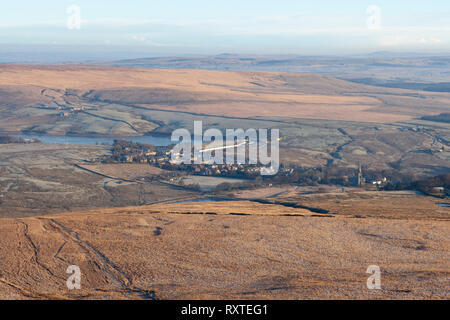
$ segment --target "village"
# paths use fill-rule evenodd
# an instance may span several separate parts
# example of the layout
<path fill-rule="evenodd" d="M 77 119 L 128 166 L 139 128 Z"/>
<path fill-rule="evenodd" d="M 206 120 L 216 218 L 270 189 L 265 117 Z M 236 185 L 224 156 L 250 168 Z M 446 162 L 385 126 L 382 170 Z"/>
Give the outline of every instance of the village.
<path fill-rule="evenodd" d="M 247 160 L 243 163 L 223 164 L 217 164 L 206 161 L 197 164 L 193 163 L 187 164 L 175 164 L 172 160 L 172 149 L 173 145 L 165 146 L 156 146 L 148 144 L 136 143 L 124 140 L 115 140 L 112 146 L 111 154 L 94 160 L 94 162 L 131 164 L 133 163 L 146 164 L 172 172 L 179 172 L 183 175 L 207 176 L 229 178 L 237 178 L 253 180 L 260 176 L 261 165 L 249 164 Z M 388 184 L 389 179 L 379 174 L 364 172 L 361 165 L 356 169 L 316 168 L 305 168 L 280 164 L 280 168 L 276 174 L 272 176 L 267 176 L 262 179 L 258 178 L 258 180 L 264 180 L 267 185 L 277 184 L 296 183 L 307 185 L 314 185 L 323 183 L 328 184 L 335 184 L 345 186 L 357 186 L 375 190 L 379 190 Z M 164 179 L 168 178 L 160 176 Z"/>
<path fill-rule="evenodd" d="M 104 163 L 118 162 L 121 163 L 146 163 L 159 168 L 172 171 L 182 171 L 196 175 L 249 178 L 254 178 L 260 175 L 260 165 L 244 163 L 224 164 L 216 164 L 205 161 L 199 164 L 176 164 L 171 161 L 172 149 L 173 146 L 155 146 L 147 144 L 135 143 L 122 140 L 115 140 L 112 147 L 112 153 L 110 157 L 104 157 L 98 160 Z M 282 167 L 280 170 L 284 175 L 289 175 L 294 173 L 294 169 Z"/>

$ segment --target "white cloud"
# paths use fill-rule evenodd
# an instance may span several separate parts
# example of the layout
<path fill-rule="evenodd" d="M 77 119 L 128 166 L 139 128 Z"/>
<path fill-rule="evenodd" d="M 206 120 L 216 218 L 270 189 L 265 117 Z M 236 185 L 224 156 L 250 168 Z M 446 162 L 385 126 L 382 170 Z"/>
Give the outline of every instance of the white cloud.
<path fill-rule="evenodd" d="M 331 46 L 335 45 L 362 47 L 376 49 L 391 48 L 400 49 L 429 47 L 442 49 L 450 43 L 450 26 L 416 26 L 390 26 L 384 23 L 379 31 L 367 28 L 364 14 L 360 20 L 345 16 L 341 16 L 325 19 L 319 19 L 315 16 L 293 15 L 291 16 L 273 16 L 243 17 L 212 19 L 148 19 L 102 18 L 82 20 L 83 29 L 81 33 L 74 32 L 71 36 L 78 36 L 80 41 L 103 41 L 107 39 L 115 44 L 132 44 L 160 46 L 179 46 L 202 45 L 205 38 L 209 40 L 217 36 L 215 47 L 226 44 L 232 46 L 235 39 L 255 39 L 254 43 L 265 43 L 257 37 L 269 36 L 273 38 L 280 37 L 280 43 L 287 45 L 291 43 L 302 43 L 302 47 L 315 42 L 309 39 L 303 42 L 296 40 L 305 37 L 316 39 L 325 47 L 329 41 Z M 39 27 L 47 28 L 53 32 L 52 36 L 63 38 L 66 34 L 66 20 L 59 21 L 30 21 L 25 24 L 9 24 L 0 22 L 0 31 L 9 34 L 14 34 L 8 30 L 30 33 L 37 32 Z M 233 40 L 227 43 L 227 37 Z"/>
<path fill-rule="evenodd" d="M 388 35 L 390 36 L 385 36 L 380 39 L 380 46 L 391 47 L 407 46 L 428 45 L 439 45 L 444 43 L 445 41 L 441 39 L 434 37 L 417 36 L 401 35 L 394 35 L 396 36 Z"/>
<path fill-rule="evenodd" d="M 438 44 L 440 44 L 444 42 L 443 40 L 436 38 L 430 38 L 430 42 Z"/>

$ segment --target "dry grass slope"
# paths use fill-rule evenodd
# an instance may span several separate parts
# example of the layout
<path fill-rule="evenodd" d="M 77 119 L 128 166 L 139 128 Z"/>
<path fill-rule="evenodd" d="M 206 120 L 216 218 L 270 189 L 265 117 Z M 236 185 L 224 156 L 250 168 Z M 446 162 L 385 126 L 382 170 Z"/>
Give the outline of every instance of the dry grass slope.
<path fill-rule="evenodd" d="M 301 298 L 312 299 L 334 298 L 341 299 L 417 299 L 421 298 L 448 299 L 449 259 L 449 221 L 394 220 L 383 218 L 358 219 L 347 217 L 313 215 L 306 210 L 238 201 L 240 202 L 162 205 L 95 210 L 86 212 L 18 219 L 2 219 L 0 249 L 5 254 L 0 261 L 0 299 L 38 299 L 59 298 L 76 299 L 146 299 L 153 290 L 159 299 L 297 299 Z M 82 273 L 82 290 L 69 292 L 66 287 L 66 268 L 73 264 L 80 266 Z M 373 264 L 380 265 L 382 272 L 382 290 L 366 290 L 367 267 Z M 250 215 L 236 215 L 230 213 L 245 213 Z"/>
<path fill-rule="evenodd" d="M 146 108 L 242 118 L 255 117 L 281 117 L 376 122 L 390 122 L 407 120 L 421 115 L 436 114 L 448 110 L 450 93 L 435 93 L 383 88 L 357 84 L 324 76 L 299 74 L 186 70 L 158 70 L 131 68 L 80 66 L 30 66 L 6 65 L 0 67 L 0 93 L 10 92 L 14 88 L 15 92 L 9 103 L 17 106 L 44 103 L 49 99 L 49 93 L 54 99 L 102 102 L 111 102 L 136 105 Z M 46 95 L 39 95 L 39 90 L 47 90 Z"/>

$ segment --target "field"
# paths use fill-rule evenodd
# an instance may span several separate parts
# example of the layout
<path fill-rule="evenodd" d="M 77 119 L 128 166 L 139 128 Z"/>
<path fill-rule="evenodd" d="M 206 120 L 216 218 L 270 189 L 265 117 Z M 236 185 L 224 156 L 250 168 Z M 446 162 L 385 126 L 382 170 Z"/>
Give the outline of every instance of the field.
<path fill-rule="evenodd" d="M 167 171 L 147 164 L 129 163 L 119 163 L 109 164 L 97 163 L 95 164 L 82 164 L 81 167 L 100 174 L 113 178 L 127 180 L 135 180 L 142 177 L 147 177 L 155 175 L 158 175 L 169 172 Z"/>
<path fill-rule="evenodd" d="M 116 170 L 115 175 L 111 177 L 102 176 L 91 171 L 83 170 L 81 166 L 86 166 L 84 160 L 93 159 L 109 152 L 109 147 L 92 145 L 86 146 L 43 144 L 12 144 L 0 146 L 0 217 L 20 217 L 47 214 L 56 212 L 82 210 L 88 208 L 108 207 L 145 204 L 172 199 L 191 197 L 196 193 L 170 187 L 157 181 L 149 183 L 128 182 L 123 180 L 127 178 L 133 178 L 130 168 L 120 165 L 121 170 Z M 149 172 L 161 171 L 146 165 L 145 169 L 140 172 L 134 172 L 134 175 L 140 176 Z M 104 165 L 99 168 L 95 166 L 89 168 L 103 170 L 105 174 L 110 174 L 111 165 Z"/>
<path fill-rule="evenodd" d="M 325 191 L 320 192 L 314 191 L 306 194 L 300 193 L 295 194 L 289 193 L 283 193 L 270 199 L 268 203 L 280 203 L 286 205 L 300 205 L 308 207 L 321 209 L 331 215 L 336 214 L 340 216 L 346 216 L 354 218 L 369 218 L 410 219 L 430 221 L 441 220 L 448 220 L 449 216 L 449 209 L 438 205 L 444 203 L 450 203 L 449 199 L 441 199 L 423 195 L 420 193 L 412 191 L 366 191 L 356 188 L 347 188 L 344 192 L 336 190 L 326 190 L 327 188 L 320 187 Z"/>
<path fill-rule="evenodd" d="M 380 299 L 448 299 L 450 246 L 448 214 L 446 220 L 420 220 L 413 215 L 393 219 L 382 217 L 355 218 L 341 214 L 326 215 L 314 214 L 304 209 L 297 209 L 284 206 L 239 201 L 223 203 L 160 204 L 141 207 L 128 207 L 19 219 L 2 219 L 0 246 L 2 252 L 10 252 L 0 260 L 0 298 L 35 299 L 53 298 L 118 299 L 134 298 L 183 299 Z M 67 267 L 73 264 L 80 266 L 82 273 L 82 290 L 69 291 L 66 287 Z M 366 286 L 368 265 L 377 265 L 381 267 L 382 290 L 368 290 Z M 389 199 L 385 198 L 384 210 L 389 210 Z"/>
<path fill-rule="evenodd" d="M 104 105 L 113 103 L 150 109 L 240 118 L 271 117 L 282 117 L 370 122 L 378 123 L 404 121 L 423 115 L 437 114 L 446 110 L 450 99 L 450 94 L 446 93 L 413 91 L 369 86 L 318 75 L 246 72 L 227 72 L 192 70 L 152 70 L 146 69 L 78 66 L 11 66 L 3 65 L 0 69 L 0 87 L 5 104 L 22 107 L 43 105 L 56 106 L 76 105 L 82 103 L 92 104 L 97 107 L 93 115 L 83 113 L 83 117 L 94 117 L 96 121 L 101 118 L 95 116 L 107 116 L 115 125 L 128 126 L 129 131 L 141 132 L 152 131 L 155 127 L 155 122 L 133 117 L 130 111 L 126 115 L 120 110 L 110 110 L 106 114 Z M 50 121 L 55 112 L 47 109 L 36 110 L 27 108 L 27 117 Z M 15 119 L 20 124 L 18 117 L 20 113 L 17 109 Z"/>
<path fill-rule="evenodd" d="M 175 184 L 190 185 L 198 185 L 202 191 L 211 191 L 217 186 L 223 183 L 236 184 L 248 181 L 244 179 L 230 178 L 221 177 L 205 176 L 185 176 L 180 178 L 179 178 L 174 181 Z"/>

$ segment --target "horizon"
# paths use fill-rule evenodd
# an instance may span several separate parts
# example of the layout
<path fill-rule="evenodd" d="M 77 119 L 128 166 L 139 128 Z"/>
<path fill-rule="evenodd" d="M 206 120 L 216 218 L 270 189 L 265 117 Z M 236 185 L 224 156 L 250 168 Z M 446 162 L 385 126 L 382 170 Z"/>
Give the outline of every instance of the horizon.
<path fill-rule="evenodd" d="M 150 51 L 146 49 L 134 46 L 122 45 L 109 46 L 83 45 L 79 46 L 73 45 L 41 45 L 35 44 L 31 45 L 21 44 L 0 44 L 0 64 L 79 64 L 101 62 L 116 62 L 129 60 L 152 59 L 177 57 L 197 59 L 204 58 L 210 58 L 226 56 L 265 58 L 293 58 L 297 59 L 306 58 L 336 58 L 359 59 L 376 58 L 380 59 L 385 58 L 412 58 L 443 57 L 450 56 L 450 52 L 440 51 L 433 52 L 421 51 L 402 51 L 388 50 L 366 51 L 350 53 L 317 53 L 313 52 L 309 53 L 300 51 L 286 53 L 282 52 L 276 53 L 238 52 L 222 52 L 214 53 L 190 52 L 166 52 Z"/>

